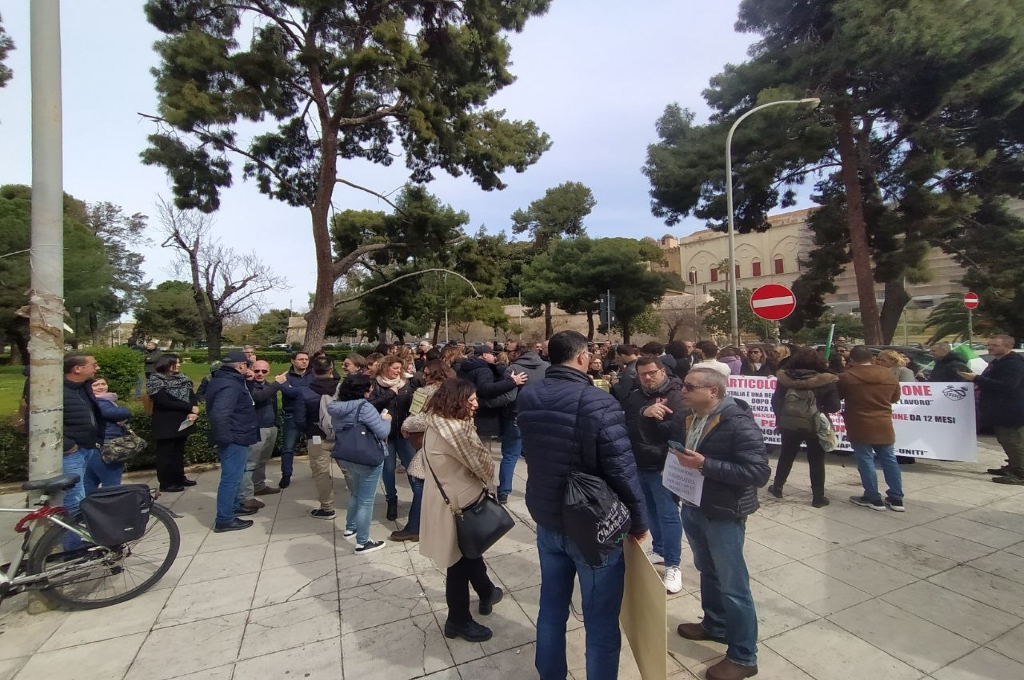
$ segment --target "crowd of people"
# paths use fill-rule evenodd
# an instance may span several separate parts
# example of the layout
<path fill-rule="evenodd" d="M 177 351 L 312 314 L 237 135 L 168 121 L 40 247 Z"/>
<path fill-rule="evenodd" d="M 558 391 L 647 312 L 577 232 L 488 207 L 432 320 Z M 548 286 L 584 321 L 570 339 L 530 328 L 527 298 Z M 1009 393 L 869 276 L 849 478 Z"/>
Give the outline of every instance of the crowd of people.
<path fill-rule="evenodd" d="M 445 636 L 481 642 L 493 635 L 470 612 L 470 587 L 478 596 L 478 615 L 488 615 L 504 596 L 488 577 L 485 559 L 461 554 L 454 515 L 493 487 L 498 503 L 508 504 L 517 460 L 524 456 L 527 469 L 526 507 L 535 522 L 542 581 L 535 664 L 543 680 L 567 678 L 565 636 L 574 582 L 578 578 L 583 601 L 588 679 L 616 678 L 621 644 L 618 620 L 625 570 L 621 544 L 596 563 L 571 539 L 563 518 L 567 480 L 578 471 L 598 476 L 628 511 L 630 540 L 651 539 L 648 557 L 661 566 L 667 594 L 682 590 L 681 559 L 684 536 L 699 572 L 703 621 L 678 624 L 680 637 L 725 643 L 726 657 L 706 671 L 709 680 L 737 680 L 757 674 L 757 617 L 743 555 L 745 518 L 759 509 L 758 487 L 781 499 L 795 459 L 803 447 L 809 463 L 813 508 L 827 506 L 824 449 L 818 436 L 823 418 L 842 409 L 864 489 L 851 503 L 874 510 L 905 512 L 901 473 L 895 454 L 892 410 L 905 380 L 972 381 L 979 387 L 982 419 L 994 426 L 1008 459 L 1006 467 L 990 470 L 998 483 L 1024 484 L 1024 356 L 1012 352 L 1013 340 L 1001 335 L 988 341 L 993 360 L 981 376 L 972 373 L 944 342 L 930 348 L 935 361 L 929 375 L 897 353 L 841 344 L 827 357 L 819 348 L 759 345 L 720 349 L 711 341 L 643 345 L 593 343 L 571 330 L 537 343 L 381 347 L 367 358 L 353 353 L 337 364 L 324 354 L 293 353 L 289 370 L 274 377 L 252 347 L 230 352 L 196 391 L 175 355 L 166 353 L 147 365 L 146 391 L 151 405 L 160 491 L 174 494 L 195 483 L 185 476 L 183 453 L 204 402 L 210 437 L 221 463 L 214 532 L 237 531 L 253 526 L 246 517 L 265 507 L 259 496 L 282 493 L 292 482 L 295 449 L 304 437 L 318 504 L 310 518 L 330 520 L 336 516 L 333 468 L 338 465 L 348 493 L 344 533 L 358 555 L 381 550 L 387 541 L 371 535 L 373 505 L 382 485 L 388 521 L 399 519 L 397 476 L 404 472 L 413 494 L 403 526 L 386 539 L 418 542 L 421 553 L 447 572 Z M 120 464 L 106 464 L 99 453 L 105 439 L 120 437 L 130 414 L 109 391 L 92 356 L 75 352 L 65 358 L 65 471 L 79 473 L 83 483 L 66 494 L 65 505 L 72 513 L 87 492 L 120 482 Z M 746 403 L 728 395 L 729 376 L 777 376 L 772 405 L 782 440 L 773 480 L 764 436 Z M 705 478 L 699 507 L 679 499 L 661 481 L 669 456 Z M 280 482 L 268 485 L 266 469 L 281 427 L 282 431 Z M 500 439 L 501 462 L 496 466 L 488 443 Z M 876 465 L 881 467 L 887 490 L 880 493 Z"/>

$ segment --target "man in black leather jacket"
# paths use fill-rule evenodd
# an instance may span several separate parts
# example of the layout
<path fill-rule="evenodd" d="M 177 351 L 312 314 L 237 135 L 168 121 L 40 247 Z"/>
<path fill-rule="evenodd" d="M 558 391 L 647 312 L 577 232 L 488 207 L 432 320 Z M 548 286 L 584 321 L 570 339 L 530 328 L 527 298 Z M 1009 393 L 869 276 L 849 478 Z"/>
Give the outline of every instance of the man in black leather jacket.
<path fill-rule="evenodd" d="M 693 413 L 686 421 L 685 438 L 673 437 L 679 443 L 685 442 L 685 451 L 670 450 L 684 467 L 698 470 L 704 479 L 700 508 L 684 502 L 682 510 L 683 527 L 693 552 L 695 566 L 701 575 L 701 598 L 704 614 L 703 623 L 681 623 L 677 630 L 682 637 L 695 640 L 714 640 L 728 644 L 726 658 L 707 669 L 708 680 L 741 680 L 757 674 L 757 618 L 749 584 L 749 576 L 743 554 L 746 517 L 758 509 L 757 489 L 767 483 L 771 472 L 761 430 L 745 403 L 727 396 L 727 378 L 713 369 L 701 367 L 698 363 L 688 374 L 684 383 L 684 400 Z"/>

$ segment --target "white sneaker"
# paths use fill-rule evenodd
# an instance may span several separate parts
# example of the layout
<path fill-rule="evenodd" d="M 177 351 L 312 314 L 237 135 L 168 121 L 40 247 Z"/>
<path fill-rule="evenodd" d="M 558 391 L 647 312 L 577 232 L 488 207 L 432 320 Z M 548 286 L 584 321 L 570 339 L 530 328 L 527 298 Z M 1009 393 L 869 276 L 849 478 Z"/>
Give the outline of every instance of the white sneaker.
<path fill-rule="evenodd" d="M 654 551 L 653 547 L 647 549 L 645 553 L 648 559 L 651 563 L 656 565 L 660 565 L 664 564 L 664 558 L 656 552 Z"/>
<path fill-rule="evenodd" d="M 663 579 L 667 592 L 671 594 L 679 593 L 682 589 L 682 579 L 680 567 L 668 567 L 665 572 Z"/>

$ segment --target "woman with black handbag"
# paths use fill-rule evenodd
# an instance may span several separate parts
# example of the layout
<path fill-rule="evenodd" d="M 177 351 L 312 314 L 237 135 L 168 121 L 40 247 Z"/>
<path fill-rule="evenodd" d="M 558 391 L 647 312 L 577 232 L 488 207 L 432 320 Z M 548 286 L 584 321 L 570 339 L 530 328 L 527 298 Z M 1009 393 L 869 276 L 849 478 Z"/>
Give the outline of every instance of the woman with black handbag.
<path fill-rule="evenodd" d="M 187 438 L 195 429 L 194 424 L 198 417 L 198 401 L 191 379 L 180 371 L 180 361 L 176 354 L 164 354 L 155 362 L 154 371 L 147 380 L 147 392 L 153 404 L 152 431 L 155 442 L 157 475 L 161 492 L 182 492 L 186 486 L 194 486 L 195 482 L 186 478 L 184 471 L 184 454 Z"/>
<path fill-rule="evenodd" d="M 117 394 L 109 391 L 108 383 L 104 377 L 96 375 L 91 382 L 91 388 L 104 422 L 104 446 L 108 445 L 113 441 L 128 434 L 125 424 L 131 415 L 129 408 L 117 405 Z M 107 487 L 121 484 L 124 462 L 120 461 L 107 463 L 102 457 L 93 455 L 86 467 L 83 484 L 86 495 L 90 494 L 100 486 Z"/>
<path fill-rule="evenodd" d="M 420 553 L 433 560 L 438 569 L 447 569 L 446 590 L 448 617 L 444 627 L 445 637 L 462 638 L 471 642 L 482 642 L 492 638 L 492 630 L 474 621 L 470 612 L 469 584 L 479 596 L 479 614 L 490 614 L 493 606 L 503 598 L 503 592 L 490 581 L 483 558 L 479 555 L 467 556 L 460 547 L 460 538 L 456 523 L 467 521 L 460 516 L 463 510 L 493 498 L 487 494 L 494 481 L 495 467 L 488 450 L 477 434 L 473 418 L 478 406 L 475 386 L 466 380 L 451 379 L 444 382 L 425 405 L 423 418 L 427 425 L 423 447 L 427 471 L 423 496 L 420 535 Z M 503 511 L 494 499 L 494 506 Z"/>

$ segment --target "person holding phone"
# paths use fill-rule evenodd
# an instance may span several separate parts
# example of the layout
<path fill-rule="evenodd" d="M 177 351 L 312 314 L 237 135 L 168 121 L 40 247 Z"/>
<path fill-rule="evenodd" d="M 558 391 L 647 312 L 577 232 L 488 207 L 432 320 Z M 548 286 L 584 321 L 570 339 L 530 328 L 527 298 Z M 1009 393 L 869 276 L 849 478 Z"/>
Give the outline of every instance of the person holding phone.
<path fill-rule="evenodd" d="M 705 479 L 699 508 L 684 502 L 682 509 L 682 525 L 693 553 L 695 567 L 701 575 L 701 602 L 704 614 L 703 622 L 679 623 L 677 633 L 686 639 L 718 641 L 728 645 L 725 658 L 707 669 L 708 680 L 741 680 L 757 674 L 757 618 L 743 552 L 746 518 L 759 508 L 757 489 L 767 483 L 771 473 L 762 432 L 746 403 L 727 396 L 727 377 L 713 368 L 698 365 L 690 370 L 683 385 L 685 405 L 693 412 L 686 420 L 684 429 L 677 426 L 672 433 L 674 442 L 685 444 L 681 450 L 676 445 L 669 448 L 683 466 L 698 470 Z"/>

